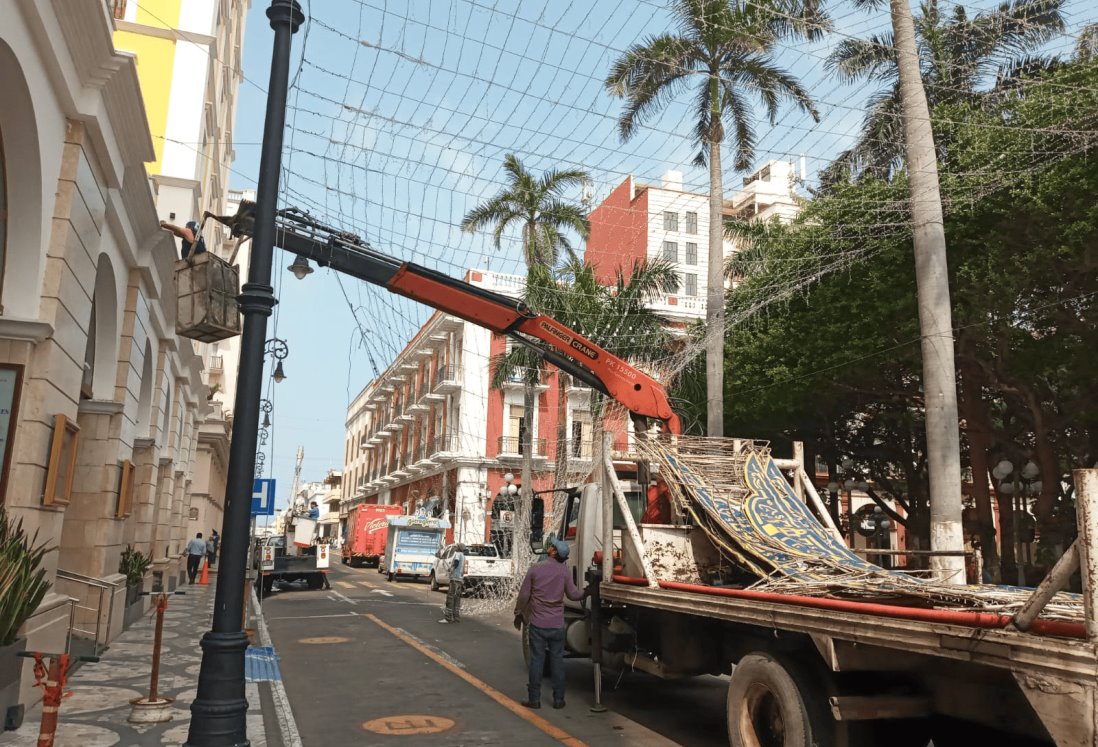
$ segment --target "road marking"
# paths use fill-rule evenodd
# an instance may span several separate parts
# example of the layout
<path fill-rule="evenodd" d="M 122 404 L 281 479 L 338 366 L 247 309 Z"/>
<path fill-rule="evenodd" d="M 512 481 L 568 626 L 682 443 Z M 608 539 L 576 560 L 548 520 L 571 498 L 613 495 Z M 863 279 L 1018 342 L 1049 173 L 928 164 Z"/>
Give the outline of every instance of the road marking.
<path fill-rule="evenodd" d="M 391 626 L 372 614 L 366 613 L 365 617 L 446 669 L 475 687 L 502 706 L 556 740 L 570 747 L 587 747 L 586 743 L 562 730 L 489 685 L 438 654 L 406 633 Z"/>
<path fill-rule="evenodd" d="M 386 597 L 394 597 L 393 593 L 385 590 L 379 589 L 373 589 L 371 593 L 374 594 L 380 594 Z"/>
<path fill-rule="evenodd" d="M 338 580 L 337 579 L 336 584 L 343 588 L 349 589 L 354 588 L 354 584 L 348 581 Z"/>
<path fill-rule="evenodd" d="M 360 586 L 367 588 L 374 589 L 379 587 L 369 581 L 361 580 L 356 583 Z"/>
<path fill-rule="evenodd" d="M 454 727 L 455 721 L 444 717 L 421 715 L 394 715 L 371 720 L 363 723 L 362 728 L 372 732 L 387 735 L 394 735 L 431 734 L 446 731 Z"/>
<path fill-rule="evenodd" d="M 297 643 L 308 644 L 331 644 L 348 642 L 350 639 L 346 637 L 336 636 L 319 636 L 300 639 Z"/>
<path fill-rule="evenodd" d="M 358 601 L 353 600 L 341 593 L 333 590 L 329 593 L 333 596 L 338 598 L 343 601 L 352 605 L 356 605 Z"/>
<path fill-rule="evenodd" d="M 354 612 L 343 612 L 345 613 L 296 616 L 271 617 L 270 620 L 292 620 L 315 619 L 324 619 L 348 617 L 356 617 L 359 615 Z"/>

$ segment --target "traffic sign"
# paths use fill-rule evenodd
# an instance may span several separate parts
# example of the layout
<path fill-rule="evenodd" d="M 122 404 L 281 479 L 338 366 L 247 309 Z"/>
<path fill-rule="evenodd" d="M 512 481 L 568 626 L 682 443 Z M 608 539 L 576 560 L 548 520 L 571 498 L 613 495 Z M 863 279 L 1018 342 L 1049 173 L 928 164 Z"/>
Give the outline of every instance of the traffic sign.
<path fill-rule="evenodd" d="M 251 515 L 256 516 L 262 515 L 271 516 L 275 514 L 275 479 L 254 479 L 251 507 Z"/>

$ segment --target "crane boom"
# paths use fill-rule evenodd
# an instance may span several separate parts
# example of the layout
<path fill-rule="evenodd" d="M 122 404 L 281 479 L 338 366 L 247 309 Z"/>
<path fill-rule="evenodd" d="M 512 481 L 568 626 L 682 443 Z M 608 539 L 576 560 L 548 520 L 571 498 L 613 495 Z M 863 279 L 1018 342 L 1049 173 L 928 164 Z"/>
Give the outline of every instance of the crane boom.
<path fill-rule="evenodd" d="M 680 420 L 672 409 L 666 390 L 659 382 L 575 331 L 548 316 L 535 313 L 521 300 L 490 291 L 413 263 L 401 261 L 373 249 L 359 236 L 324 225 L 299 209 L 290 207 L 277 211 L 275 243 L 284 250 L 370 283 L 511 338 L 533 349 L 548 362 L 620 403 L 637 419 L 653 418 L 661 422 L 668 433 L 681 433 Z M 209 216 L 229 226 L 233 236 L 251 236 L 254 228 L 254 204 L 244 200 L 234 216 Z"/>

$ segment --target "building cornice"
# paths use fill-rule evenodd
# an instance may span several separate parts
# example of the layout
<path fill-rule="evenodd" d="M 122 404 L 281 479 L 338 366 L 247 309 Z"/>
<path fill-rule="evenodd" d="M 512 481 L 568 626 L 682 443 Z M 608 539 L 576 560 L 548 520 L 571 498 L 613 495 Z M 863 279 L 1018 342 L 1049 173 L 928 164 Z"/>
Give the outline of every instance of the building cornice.
<path fill-rule="evenodd" d="M 79 413 L 84 414 L 113 415 L 121 413 L 125 404 L 111 400 L 97 400 L 89 399 L 80 401 L 78 409 Z"/>
<path fill-rule="evenodd" d="M 49 338 L 54 332 L 53 326 L 48 322 L 40 320 L 24 319 L 0 316 L 0 339 L 29 341 L 37 344 Z"/>

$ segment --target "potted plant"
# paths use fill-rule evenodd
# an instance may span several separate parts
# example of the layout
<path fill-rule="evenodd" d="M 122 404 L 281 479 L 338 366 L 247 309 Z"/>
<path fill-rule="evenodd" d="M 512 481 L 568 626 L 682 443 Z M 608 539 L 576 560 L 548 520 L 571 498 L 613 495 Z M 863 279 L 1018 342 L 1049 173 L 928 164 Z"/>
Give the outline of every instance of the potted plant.
<path fill-rule="evenodd" d="M 127 583 L 126 600 L 126 606 L 124 616 L 124 626 L 128 627 L 141 616 L 143 610 L 141 602 L 141 592 L 143 588 L 144 578 L 152 563 L 151 555 L 146 555 L 130 546 L 127 547 L 121 554 L 118 572 L 124 575 Z"/>
<path fill-rule="evenodd" d="M 26 639 L 17 636 L 24 623 L 36 610 L 50 587 L 42 561 L 48 550 L 44 545 L 37 545 L 37 534 L 29 539 L 22 527 L 22 520 L 10 520 L 0 505 L 0 714 L 5 724 L 9 723 L 8 714 L 10 708 L 17 705 L 18 701 L 23 660 L 17 655 L 25 649 Z"/>

